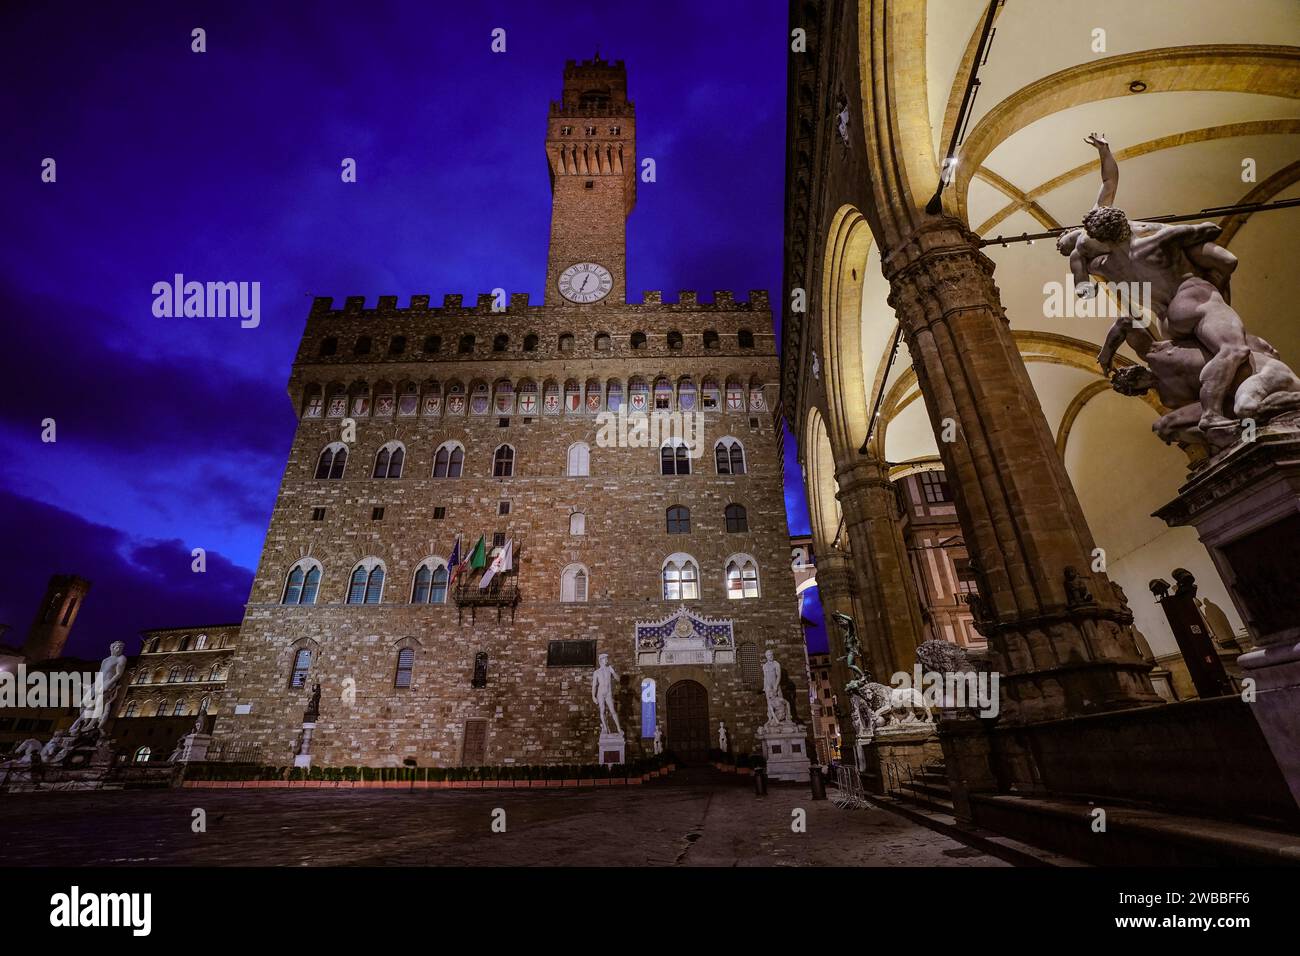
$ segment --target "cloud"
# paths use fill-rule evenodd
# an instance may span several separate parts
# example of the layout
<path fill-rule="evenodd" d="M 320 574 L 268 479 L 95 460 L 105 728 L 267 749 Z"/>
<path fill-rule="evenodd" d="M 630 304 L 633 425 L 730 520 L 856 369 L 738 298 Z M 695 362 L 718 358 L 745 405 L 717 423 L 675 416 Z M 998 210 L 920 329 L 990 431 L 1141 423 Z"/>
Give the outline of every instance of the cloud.
<path fill-rule="evenodd" d="M 189 546 L 174 540 L 135 541 L 119 530 L 90 522 L 53 506 L 0 490 L 0 540 L 8 545 L 0 555 L 0 578 L 6 585 L 0 596 L 0 622 L 12 625 L 5 642 L 21 645 L 38 608 L 51 574 L 77 574 L 93 584 L 75 624 L 65 653 L 92 658 L 103 656 L 111 640 L 124 639 L 130 654 L 139 650 L 138 631 L 151 628 L 240 622 L 254 573 L 211 551 L 206 556 L 207 573 L 193 573 Z"/>

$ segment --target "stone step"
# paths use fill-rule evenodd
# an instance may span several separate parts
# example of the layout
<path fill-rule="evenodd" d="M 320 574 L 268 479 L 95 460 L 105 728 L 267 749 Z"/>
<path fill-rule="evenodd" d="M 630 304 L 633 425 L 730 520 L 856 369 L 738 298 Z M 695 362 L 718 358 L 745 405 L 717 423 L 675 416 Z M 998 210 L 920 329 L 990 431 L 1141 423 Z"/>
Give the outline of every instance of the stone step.
<path fill-rule="evenodd" d="M 937 798 L 951 802 L 951 790 L 946 781 L 941 784 L 917 780 L 904 785 L 904 791 L 922 794 L 930 797 Z"/>
<path fill-rule="evenodd" d="M 872 795 L 871 801 L 881 807 L 972 847 L 1017 866 L 1036 867 L 1076 867 L 1089 865 L 1082 861 L 1030 845 L 1005 835 L 963 824 L 956 819 L 951 806 L 931 805 L 913 799 Z"/>
<path fill-rule="evenodd" d="M 1300 865 L 1300 833 L 1254 824 L 1189 816 L 1152 807 L 1114 804 L 1065 796 L 1025 796 L 997 794 L 973 794 L 971 799 L 974 816 L 988 829 L 1096 864 L 1162 866 L 1213 865 Z M 1096 808 L 1106 809 L 1105 832 L 1093 831 Z"/>

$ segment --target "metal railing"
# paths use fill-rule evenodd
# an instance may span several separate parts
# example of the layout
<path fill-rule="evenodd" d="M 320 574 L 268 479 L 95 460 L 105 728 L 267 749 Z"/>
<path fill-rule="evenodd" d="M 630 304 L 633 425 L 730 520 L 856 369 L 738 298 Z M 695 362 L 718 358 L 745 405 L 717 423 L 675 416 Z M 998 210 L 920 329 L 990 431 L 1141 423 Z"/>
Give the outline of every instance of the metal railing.
<path fill-rule="evenodd" d="M 869 803 L 866 790 L 862 782 L 860 773 L 855 766 L 840 764 L 835 767 L 835 789 L 829 800 L 839 809 L 858 809 L 867 807 Z"/>

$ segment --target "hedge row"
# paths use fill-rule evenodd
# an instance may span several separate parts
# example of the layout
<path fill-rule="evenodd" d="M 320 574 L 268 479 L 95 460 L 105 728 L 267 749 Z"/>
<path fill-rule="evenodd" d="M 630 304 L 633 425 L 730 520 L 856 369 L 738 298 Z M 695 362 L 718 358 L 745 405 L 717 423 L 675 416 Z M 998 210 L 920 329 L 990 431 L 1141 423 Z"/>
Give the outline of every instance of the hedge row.
<path fill-rule="evenodd" d="M 363 767 L 359 766 L 302 768 L 219 763 L 191 763 L 186 767 L 185 780 L 239 781 L 244 780 L 270 781 L 279 780 L 370 781 L 395 782 L 422 781 L 562 780 L 603 778 L 618 779 L 641 776 L 656 771 L 676 762 L 672 755 L 663 754 L 618 765 L 520 765 L 444 768 L 436 767 Z"/>

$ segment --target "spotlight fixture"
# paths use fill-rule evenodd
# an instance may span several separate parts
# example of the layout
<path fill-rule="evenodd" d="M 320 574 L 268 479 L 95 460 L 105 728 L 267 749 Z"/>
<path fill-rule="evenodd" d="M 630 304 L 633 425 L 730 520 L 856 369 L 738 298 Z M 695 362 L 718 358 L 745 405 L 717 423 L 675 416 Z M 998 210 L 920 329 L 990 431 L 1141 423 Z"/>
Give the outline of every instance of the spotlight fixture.
<path fill-rule="evenodd" d="M 1139 80 L 1135 80 L 1129 83 L 1128 89 L 1132 93 L 1141 93 L 1146 91 L 1148 87 L 1144 81 Z"/>

